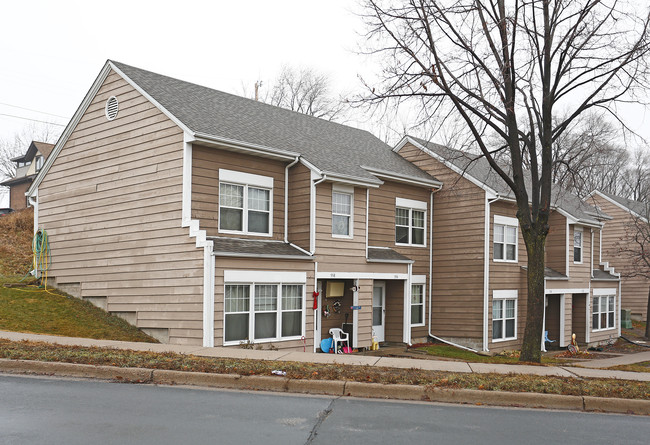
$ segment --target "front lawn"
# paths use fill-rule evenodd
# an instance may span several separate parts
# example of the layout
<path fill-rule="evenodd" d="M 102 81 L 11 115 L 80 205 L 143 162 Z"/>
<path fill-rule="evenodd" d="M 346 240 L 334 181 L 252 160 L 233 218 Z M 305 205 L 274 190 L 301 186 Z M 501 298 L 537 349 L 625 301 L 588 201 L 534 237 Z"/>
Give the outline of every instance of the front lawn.
<path fill-rule="evenodd" d="M 518 351 L 509 351 L 492 356 L 482 355 L 446 344 L 430 344 L 414 348 L 415 350 L 424 352 L 428 355 L 443 358 L 468 362 L 500 364 L 520 364 Z M 546 356 L 542 356 L 542 365 L 569 364 L 569 360 Z"/>

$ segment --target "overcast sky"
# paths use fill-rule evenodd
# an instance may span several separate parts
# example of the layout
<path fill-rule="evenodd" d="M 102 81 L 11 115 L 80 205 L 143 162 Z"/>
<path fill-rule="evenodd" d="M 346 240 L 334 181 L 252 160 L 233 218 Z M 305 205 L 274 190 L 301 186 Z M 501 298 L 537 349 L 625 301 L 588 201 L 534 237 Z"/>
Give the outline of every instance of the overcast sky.
<path fill-rule="evenodd" d="M 330 76 L 334 92 L 348 92 L 360 89 L 359 74 L 368 77 L 378 71 L 378 66 L 356 52 L 364 42 L 362 21 L 355 13 L 358 9 L 356 0 L 314 0 L 180 1 L 108 0 L 104 2 L 61 0 L 3 1 L 0 31 L 0 139 L 9 140 L 31 123 L 28 119 L 58 123 L 61 130 L 72 116 L 107 59 L 111 59 L 163 74 L 235 94 L 252 91 L 255 81 L 262 80 L 268 86 L 284 65 L 313 68 Z M 644 124 L 645 110 L 637 109 L 625 112 L 632 127 L 648 137 L 650 132 Z M 364 126 L 359 122 L 351 121 L 352 125 Z"/>
<path fill-rule="evenodd" d="M 364 67 L 364 59 L 356 53 L 363 26 L 353 11 L 357 3 L 351 0 L 205 1 L 186 0 L 174 1 L 109 0 L 105 2 L 60 0 L 56 1 L 15 1 L 3 3 L 0 33 L 0 50 L 2 65 L 0 72 L 0 138 L 11 137 L 29 122 L 9 115 L 66 124 L 108 58 L 163 74 L 240 95 L 244 88 L 252 92 L 255 81 L 261 80 L 269 84 L 283 65 L 313 68 L 330 76 L 334 91 L 348 90 L 359 83 L 357 77 Z"/>

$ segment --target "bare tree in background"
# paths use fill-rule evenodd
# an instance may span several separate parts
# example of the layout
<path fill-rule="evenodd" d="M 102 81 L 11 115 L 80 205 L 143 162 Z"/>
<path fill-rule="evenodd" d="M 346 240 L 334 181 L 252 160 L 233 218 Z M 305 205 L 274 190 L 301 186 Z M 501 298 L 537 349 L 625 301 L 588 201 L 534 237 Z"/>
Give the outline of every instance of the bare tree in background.
<path fill-rule="evenodd" d="M 629 199 L 646 203 L 650 202 L 650 153 L 647 149 L 637 148 L 633 153 L 625 173 L 621 175 L 622 189 L 618 194 Z"/>
<path fill-rule="evenodd" d="M 566 131 L 558 136 L 553 143 L 553 158 L 552 179 L 553 183 L 559 184 L 581 197 L 586 196 L 594 190 L 598 190 L 614 194 L 621 194 L 625 172 L 628 167 L 629 155 L 628 151 L 617 144 L 620 134 L 617 128 L 600 114 L 586 113 L 582 118 L 576 119 Z"/>
<path fill-rule="evenodd" d="M 271 87 L 270 92 L 263 100 L 270 104 L 327 120 L 334 121 L 343 119 L 346 105 L 341 99 L 334 96 L 331 91 L 329 78 L 325 75 L 318 73 L 312 69 L 297 69 L 285 66 Z"/>
<path fill-rule="evenodd" d="M 520 360 L 539 362 L 544 306 L 544 248 L 549 228 L 553 163 L 553 145 L 584 112 L 600 109 L 616 116 L 615 104 L 620 100 L 636 101 L 645 96 L 648 78 L 648 14 L 637 3 L 612 0 L 456 0 L 443 1 L 407 0 L 364 0 L 370 52 L 384 58 L 381 78 L 375 82 L 366 82 L 369 91 L 364 101 L 373 104 L 391 101 L 395 104 L 416 100 L 423 113 L 442 122 L 449 115 L 460 116 L 493 170 L 507 183 L 515 195 L 520 225 L 528 255 L 528 294 L 526 323 Z M 510 171 L 502 169 L 494 158 L 495 151 L 509 151 Z M 491 143 L 490 137 L 498 139 L 499 143 Z"/>
<path fill-rule="evenodd" d="M 650 280 L 650 206 L 646 204 L 644 213 L 640 214 L 630 213 L 630 218 L 628 223 L 626 224 L 624 237 L 616 243 L 616 247 L 620 256 L 630 261 L 631 267 L 623 273 L 623 277 L 642 277 Z M 650 288 L 649 286 L 648 293 L 645 338 L 650 339 L 650 305 Z"/>

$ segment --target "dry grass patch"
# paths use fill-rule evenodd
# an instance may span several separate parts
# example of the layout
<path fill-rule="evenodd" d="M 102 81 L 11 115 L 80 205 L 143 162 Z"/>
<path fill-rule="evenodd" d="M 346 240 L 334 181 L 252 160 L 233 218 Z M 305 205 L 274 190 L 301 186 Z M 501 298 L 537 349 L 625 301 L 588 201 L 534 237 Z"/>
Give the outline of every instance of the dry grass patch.
<path fill-rule="evenodd" d="M 115 366 L 245 375 L 271 375 L 272 370 L 284 370 L 291 379 L 333 380 L 393 384 L 423 385 L 441 388 L 492 390 L 519 392 L 641 399 L 650 400 L 650 383 L 619 380 L 597 379 L 583 379 L 516 375 L 433 372 L 415 369 L 403 369 L 335 364 L 322 364 L 294 362 L 200 357 L 173 353 L 159 353 L 101 348 L 73 347 L 34 342 L 15 342 L 0 339 L 0 358 L 34 360 Z"/>
<path fill-rule="evenodd" d="M 0 217 L 0 276 L 25 275 L 31 270 L 32 258 L 32 251 L 31 246 L 33 235 L 33 209 L 29 208 L 6 215 Z"/>

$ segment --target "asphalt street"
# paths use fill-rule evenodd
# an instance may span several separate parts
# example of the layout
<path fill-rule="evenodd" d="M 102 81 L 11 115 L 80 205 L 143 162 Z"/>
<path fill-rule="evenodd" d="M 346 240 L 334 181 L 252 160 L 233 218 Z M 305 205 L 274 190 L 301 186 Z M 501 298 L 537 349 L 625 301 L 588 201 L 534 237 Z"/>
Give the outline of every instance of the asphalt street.
<path fill-rule="evenodd" d="M 647 444 L 650 436 L 650 420 L 646 417 L 572 412 L 449 405 L 418 402 L 393 402 L 373 400 L 159 386 L 124 384 L 96 381 L 0 375 L 0 443 L 4 445 L 17 444 L 211 444 L 390 444 L 413 443 L 442 444 L 549 444 L 556 443 L 579 444 Z"/>

